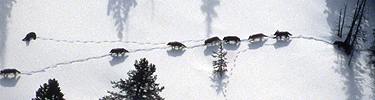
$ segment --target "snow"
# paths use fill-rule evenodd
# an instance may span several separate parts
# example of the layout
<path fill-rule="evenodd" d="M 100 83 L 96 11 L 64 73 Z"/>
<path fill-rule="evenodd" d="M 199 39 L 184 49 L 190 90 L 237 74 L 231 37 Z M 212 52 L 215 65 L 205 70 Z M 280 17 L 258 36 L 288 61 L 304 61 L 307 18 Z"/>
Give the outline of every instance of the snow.
<path fill-rule="evenodd" d="M 260 99 L 354 99 L 373 99 L 372 93 L 370 73 L 363 61 L 359 60 L 356 68 L 352 69 L 348 67 L 343 53 L 335 49 L 332 44 L 334 31 L 333 20 L 335 12 L 327 14 L 327 11 L 334 10 L 327 1 L 275 0 L 239 0 L 235 1 L 225 0 L 137 0 L 135 5 L 121 7 L 130 11 L 121 13 L 123 18 L 114 18 L 114 12 L 110 11 L 108 7 L 117 6 L 107 4 L 113 0 L 55 0 L 51 1 L 41 0 L 36 1 L 28 0 L 19 0 L 14 2 L 1 2 L 0 24 L 1 28 L 0 61 L 1 69 L 12 68 L 17 69 L 23 73 L 13 78 L 0 77 L 0 100 L 21 99 L 30 99 L 35 97 L 35 93 L 39 87 L 51 78 L 57 79 L 65 99 L 82 100 L 98 99 L 109 94 L 106 91 L 116 91 L 109 82 L 127 78 L 127 72 L 134 69 L 133 63 L 143 57 L 156 66 L 157 82 L 166 88 L 159 94 L 168 100 L 191 99 L 223 100 Z M 242 40 L 239 46 L 225 44 L 224 48 L 228 51 L 228 71 L 225 78 L 219 79 L 214 78 L 212 74 L 212 51 L 217 51 L 218 46 L 208 47 L 203 46 L 204 40 L 210 37 L 217 36 L 221 38 L 232 35 L 239 36 Z M 246 40 L 250 34 L 263 33 L 271 37 L 276 30 L 287 31 L 294 35 L 287 41 L 278 41 L 270 37 L 263 41 L 250 43 Z M 109 55 L 110 49 L 120 47 L 127 49 L 130 53 L 125 57 L 116 58 Z M 182 51 L 171 50 L 166 44 L 172 41 L 180 41 L 188 47 Z M 30 31 L 36 32 L 38 38 L 28 43 L 20 41 Z M 127 4 L 132 0 L 122 0 Z M 369 21 L 370 28 L 374 24 Z M 12 3 L 13 7 L 7 6 Z"/>

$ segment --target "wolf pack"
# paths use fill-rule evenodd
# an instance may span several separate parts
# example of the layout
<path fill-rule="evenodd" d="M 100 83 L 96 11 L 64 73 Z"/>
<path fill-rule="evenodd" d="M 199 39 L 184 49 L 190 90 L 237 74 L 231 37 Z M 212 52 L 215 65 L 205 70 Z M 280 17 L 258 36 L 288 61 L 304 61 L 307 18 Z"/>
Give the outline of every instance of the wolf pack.
<path fill-rule="evenodd" d="M 217 45 L 221 43 L 230 44 L 237 44 L 242 41 L 241 40 L 239 37 L 235 36 L 226 36 L 221 40 L 219 37 L 215 36 L 216 37 L 212 37 L 205 40 L 204 43 L 205 46 L 213 46 Z M 272 37 L 278 40 L 283 40 L 288 39 L 290 38 L 288 37 L 293 35 L 287 31 L 281 31 L 277 30 L 274 34 L 275 37 Z M 184 44 L 180 42 L 176 41 L 171 41 L 173 42 L 168 42 L 167 45 L 168 46 L 175 50 L 181 50 L 186 48 L 187 46 Z M 268 37 L 268 36 L 262 33 L 258 33 L 256 34 L 250 35 L 248 39 L 249 42 L 263 41 L 264 38 Z M 113 56 L 124 56 L 124 54 L 129 53 L 129 51 L 123 48 L 115 48 L 111 50 L 110 53 Z"/>
<path fill-rule="evenodd" d="M 205 46 L 213 46 L 217 45 L 221 43 L 230 44 L 237 44 L 242 41 L 241 40 L 239 37 L 235 36 L 226 36 L 221 40 L 219 37 L 215 36 L 216 37 L 212 37 L 205 40 L 204 43 Z M 281 40 L 289 39 L 290 38 L 288 37 L 293 35 L 287 31 L 281 31 L 277 30 L 274 34 L 275 37 L 273 37 L 274 39 Z M 251 35 L 248 37 L 248 41 L 251 42 L 263 41 L 264 38 L 268 37 L 270 37 L 262 33 L 258 33 L 256 34 Z M 186 47 L 183 43 L 175 41 L 173 42 L 168 42 L 170 43 L 166 44 L 174 49 L 180 50 L 186 48 Z"/>
<path fill-rule="evenodd" d="M 222 40 L 218 37 L 216 36 L 207 39 L 204 41 L 204 45 L 208 47 L 218 45 L 222 43 L 229 44 L 237 44 L 242 41 L 241 40 L 239 37 L 235 36 L 227 36 L 222 39 Z M 292 34 L 287 31 L 281 31 L 277 30 L 273 35 L 275 36 L 273 38 L 277 40 L 288 40 L 291 35 L 292 37 Z M 127 52 L 128 53 L 130 52 L 124 48 L 112 48 L 109 53 L 113 57 L 120 57 L 124 56 Z M 262 40 L 267 37 L 270 37 L 262 33 L 258 33 L 256 34 L 250 35 L 247 40 L 250 42 L 264 41 Z M 167 45 L 168 46 L 175 50 L 181 50 L 186 48 L 187 47 L 186 45 L 182 43 L 177 41 L 172 41 L 174 42 L 168 42 Z M 18 74 L 22 73 L 16 69 L 4 69 L 2 70 L 1 71 L 1 75 L 8 77 L 8 75 L 12 74 L 15 76 Z M 32 40 L 35 40 L 37 37 L 35 32 L 30 32 L 21 40 L 27 42 L 28 42 Z M 337 47 L 340 48 L 348 48 L 345 46 L 343 46 L 336 42 L 332 44 L 339 46 Z"/>

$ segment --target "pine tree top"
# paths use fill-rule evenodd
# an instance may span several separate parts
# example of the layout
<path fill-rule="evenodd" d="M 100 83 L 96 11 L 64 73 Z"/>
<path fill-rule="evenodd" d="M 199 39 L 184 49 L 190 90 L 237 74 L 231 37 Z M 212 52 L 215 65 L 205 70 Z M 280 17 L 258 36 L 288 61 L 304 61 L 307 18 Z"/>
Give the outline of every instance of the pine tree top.
<path fill-rule="evenodd" d="M 61 92 L 61 89 L 60 89 L 58 81 L 54 79 L 50 79 L 49 78 L 48 83 L 44 83 L 42 87 L 41 85 L 40 87 L 36 93 L 36 98 L 33 98 L 33 100 L 66 100 L 62 97 L 65 95 Z"/>
<path fill-rule="evenodd" d="M 127 74 L 129 75 L 128 79 L 125 80 L 121 79 L 117 82 L 113 81 L 110 83 L 114 84 L 113 88 L 119 88 L 121 92 L 117 93 L 115 92 L 111 92 L 107 91 L 112 95 L 101 98 L 106 100 L 109 99 L 113 99 L 118 98 L 116 99 L 123 98 L 121 99 L 140 100 L 159 100 L 163 99 L 159 94 L 164 88 L 163 86 L 159 88 L 159 84 L 155 83 L 157 77 L 156 75 L 152 75 L 156 70 L 155 65 L 151 64 L 149 64 L 147 60 L 144 58 L 139 61 L 136 60 L 134 66 L 135 66 L 135 70 L 130 70 Z"/>

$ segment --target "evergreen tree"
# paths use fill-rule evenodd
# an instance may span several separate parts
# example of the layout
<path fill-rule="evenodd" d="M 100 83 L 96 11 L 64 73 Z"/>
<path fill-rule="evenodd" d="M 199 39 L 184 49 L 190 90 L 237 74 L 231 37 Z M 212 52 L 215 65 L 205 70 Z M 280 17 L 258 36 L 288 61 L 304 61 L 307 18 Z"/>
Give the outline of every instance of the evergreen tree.
<path fill-rule="evenodd" d="M 228 52 L 224 51 L 222 44 L 221 42 L 219 46 L 219 51 L 217 52 L 213 51 L 212 57 L 213 56 L 215 58 L 219 59 L 215 61 L 213 61 L 214 70 L 214 74 L 218 75 L 217 74 L 220 76 L 220 77 L 224 75 L 224 74 L 227 70 L 227 63 L 229 62 L 225 61 L 228 59 L 226 58 L 225 57 L 227 53 Z"/>
<path fill-rule="evenodd" d="M 65 95 L 61 92 L 58 81 L 54 79 L 49 79 L 48 82 L 48 84 L 46 83 L 43 84 L 43 86 L 39 86 L 41 87 L 37 90 L 36 94 L 36 98 L 33 98 L 33 100 L 66 100 L 62 97 Z"/>
<path fill-rule="evenodd" d="M 132 70 L 128 72 L 129 78 L 125 80 L 121 79 L 117 82 L 112 81 L 111 83 L 114 85 L 113 88 L 119 88 L 121 92 L 113 92 L 107 91 L 111 94 L 110 96 L 106 96 L 101 99 L 105 100 L 119 100 L 123 99 L 136 100 L 161 100 L 165 99 L 158 95 L 164 88 L 164 86 L 160 87 L 159 88 L 159 84 L 155 83 L 157 77 L 156 75 L 152 75 L 155 71 L 156 70 L 155 65 L 151 64 L 149 65 L 147 60 L 144 58 L 139 61 L 139 62 L 136 60 L 134 65 L 136 69 L 137 70 Z"/>

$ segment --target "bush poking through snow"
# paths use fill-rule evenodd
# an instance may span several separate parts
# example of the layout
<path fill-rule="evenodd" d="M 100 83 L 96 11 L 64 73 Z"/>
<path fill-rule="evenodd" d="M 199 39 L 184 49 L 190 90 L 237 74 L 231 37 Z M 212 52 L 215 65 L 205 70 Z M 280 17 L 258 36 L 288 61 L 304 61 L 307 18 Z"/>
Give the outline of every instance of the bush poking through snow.
<path fill-rule="evenodd" d="M 41 85 L 40 87 L 36 93 L 36 98 L 31 99 L 34 100 L 66 100 L 62 97 L 65 95 L 61 92 L 58 81 L 54 79 L 49 79 L 48 81 L 48 85 L 47 83 L 44 83 L 42 87 Z"/>
<path fill-rule="evenodd" d="M 119 88 L 121 92 L 112 92 L 108 91 L 111 95 L 101 98 L 101 100 L 120 100 L 124 99 L 135 100 L 161 100 L 165 99 L 158 95 L 164 88 L 164 86 L 160 87 L 159 88 L 159 84 L 155 83 L 157 77 L 156 75 L 152 75 L 156 70 L 155 65 L 151 64 L 149 65 L 147 60 L 144 58 L 139 61 L 140 62 L 136 61 L 134 65 L 136 69 L 137 70 L 131 70 L 127 73 L 129 76 L 129 78 L 125 80 L 121 79 L 116 82 L 114 81 L 110 82 L 114 85 L 113 88 Z"/>

